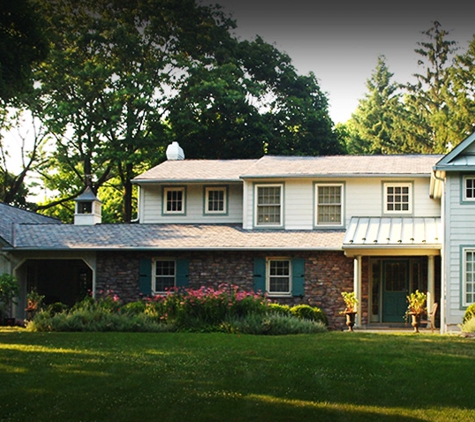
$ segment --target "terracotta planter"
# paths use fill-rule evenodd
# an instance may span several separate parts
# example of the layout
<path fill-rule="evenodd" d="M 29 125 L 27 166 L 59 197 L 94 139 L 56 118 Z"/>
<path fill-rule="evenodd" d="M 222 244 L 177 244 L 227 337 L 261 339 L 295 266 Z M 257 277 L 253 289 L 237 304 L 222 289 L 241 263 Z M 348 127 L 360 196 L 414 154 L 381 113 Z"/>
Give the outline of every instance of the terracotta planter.
<path fill-rule="evenodd" d="M 348 331 L 353 331 L 353 327 L 355 324 L 355 317 L 357 313 L 358 312 L 345 312 L 346 318 L 346 324 L 348 327 Z"/>

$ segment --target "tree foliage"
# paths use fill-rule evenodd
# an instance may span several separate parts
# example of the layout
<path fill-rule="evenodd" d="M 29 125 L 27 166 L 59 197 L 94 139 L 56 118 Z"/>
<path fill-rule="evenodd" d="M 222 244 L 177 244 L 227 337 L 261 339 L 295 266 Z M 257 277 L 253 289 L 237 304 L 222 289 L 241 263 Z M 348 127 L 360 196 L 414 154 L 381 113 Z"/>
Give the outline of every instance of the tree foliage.
<path fill-rule="evenodd" d="M 51 54 L 35 75 L 41 84 L 34 96 L 41 98 L 35 109 L 54 135 L 57 143 L 54 158 L 44 173 L 48 183 L 57 185 L 59 196 L 39 209 L 70 200 L 85 188 L 87 177 L 92 176 L 92 187 L 96 194 L 109 179 L 119 180 L 123 194 L 123 219 L 128 222 L 132 217 L 133 196 L 131 180 L 146 166 L 156 164 L 163 159 L 166 146 L 171 140 L 178 139 L 188 157 L 225 158 L 259 157 L 266 151 L 273 153 L 313 154 L 341 152 L 328 113 L 326 96 L 321 92 L 314 76 L 299 76 L 292 65 L 290 58 L 259 38 L 251 42 L 238 40 L 230 33 L 236 23 L 217 6 L 202 6 L 194 0 L 80 0 L 53 0 L 40 3 L 51 34 Z M 71 183 L 64 187 L 64 179 Z"/>
<path fill-rule="evenodd" d="M 395 129 L 395 122 L 401 110 L 401 96 L 398 84 L 392 81 L 393 75 L 386 64 L 384 56 L 379 56 L 377 65 L 370 79 L 366 81 L 367 92 L 364 98 L 359 100 L 359 104 L 348 125 L 349 135 L 347 141 L 347 146 L 349 153 L 358 154 L 388 154 L 401 152 L 400 147 L 394 135 Z"/>
<path fill-rule="evenodd" d="M 29 0 L 5 0 L 1 2 L 0 13 L 0 100 L 7 102 L 28 90 L 31 85 L 31 72 L 34 65 L 46 57 L 48 50 L 48 45 L 42 24 L 41 16 L 37 13 Z"/>
<path fill-rule="evenodd" d="M 418 64 L 422 72 L 414 74 L 416 80 L 416 84 L 407 84 L 406 88 L 407 92 L 405 99 L 405 112 L 402 117 L 405 130 L 406 141 L 414 152 L 429 153 L 447 153 L 447 145 L 454 140 L 450 129 L 452 118 L 451 110 L 449 106 L 451 94 L 450 89 L 450 70 L 457 43 L 452 40 L 448 39 L 449 31 L 443 30 L 439 21 L 434 21 L 432 27 L 422 33 L 427 39 L 418 43 L 419 47 L 415 51 L 419 56 Z"/>
<path fill-rule="evenodd" d="M 445 153 L 450 146 L 454 146 L 465 138 L 468 127 L 470 105 L 467 101 L 467 79 L 471 57 L 459 55 L 458 66 L 454 69 L 453 60 L 456 49 L 456 42 L 449 39 L 450 33 L 442 28 L 440 22 L 434 21 L 432 27 L 422 33 L 424 37 L 415 50 L 418 57 L 419 72 L 414 74 L 415 82 L 402 85 L 391 81 L 392 76 L 384 62 L 384 57 L 380 57 L 375 71 L 367 83 L 368 92 L 360 101 L 357 109 L 346 126 L 347 134 L 346 142 L 350 153 L 381 153 L 385 154 L 406 153 Z M 453 78 L 456 74 L 460 76 L 458 82 Z M 464 71 L 466 76 L 462 82 Z"/>

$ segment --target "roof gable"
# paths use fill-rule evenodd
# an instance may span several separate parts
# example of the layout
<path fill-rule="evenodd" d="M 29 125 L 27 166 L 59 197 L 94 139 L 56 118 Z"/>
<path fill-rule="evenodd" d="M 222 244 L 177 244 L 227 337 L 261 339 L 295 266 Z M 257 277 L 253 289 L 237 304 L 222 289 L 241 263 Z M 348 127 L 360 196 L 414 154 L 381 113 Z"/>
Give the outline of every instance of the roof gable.
<path fill-rule="evenodd" d="M 475 170 L 475 132 L 474 132 L 458 145 L 449 153 L 436 163 L 435 170 L 452 171 L 460 171 L 463 166 L 463 170 Z"/>

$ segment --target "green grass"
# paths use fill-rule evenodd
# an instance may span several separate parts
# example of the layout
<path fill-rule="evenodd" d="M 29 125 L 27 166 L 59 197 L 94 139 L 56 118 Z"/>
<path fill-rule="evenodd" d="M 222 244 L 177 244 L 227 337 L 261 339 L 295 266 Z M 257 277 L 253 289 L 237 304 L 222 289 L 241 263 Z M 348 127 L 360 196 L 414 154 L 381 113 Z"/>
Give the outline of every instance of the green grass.
<path fill-rule="evenodd" d="M 0 421 L 56 421 L 303 421 L 474 421 L 473 374 L 475 358 L 475 340 L 449 336 L 429 335 L 332 332 L 314 335 L 274 336 L 256 336 L 223 334 L 155 333 L 31 333 L 19 330 L 0 331 Z"/>

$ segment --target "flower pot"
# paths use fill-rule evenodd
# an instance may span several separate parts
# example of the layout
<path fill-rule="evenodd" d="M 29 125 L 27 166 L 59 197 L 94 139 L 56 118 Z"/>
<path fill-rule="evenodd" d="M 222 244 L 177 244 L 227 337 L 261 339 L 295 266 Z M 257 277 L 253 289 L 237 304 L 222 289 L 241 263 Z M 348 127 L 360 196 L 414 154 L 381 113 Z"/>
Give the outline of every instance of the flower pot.
<path fill-rule="evenodd" d="M 411 324 L 414 328 L 414 332 L 417 333 L 419 333 L 419 328 L 421 324 L 421 314 L 416 314 L 412 313 L 411 316 L 412 320 Z"/>
<path fill-rule="evenodd" d="M 346 318 L 346 324 L 348 327 L 348 331 L 353 331 L 353 327 L 355 324 L 355 317 L 357 313 L 358 312 L 345 312 Z"/>

